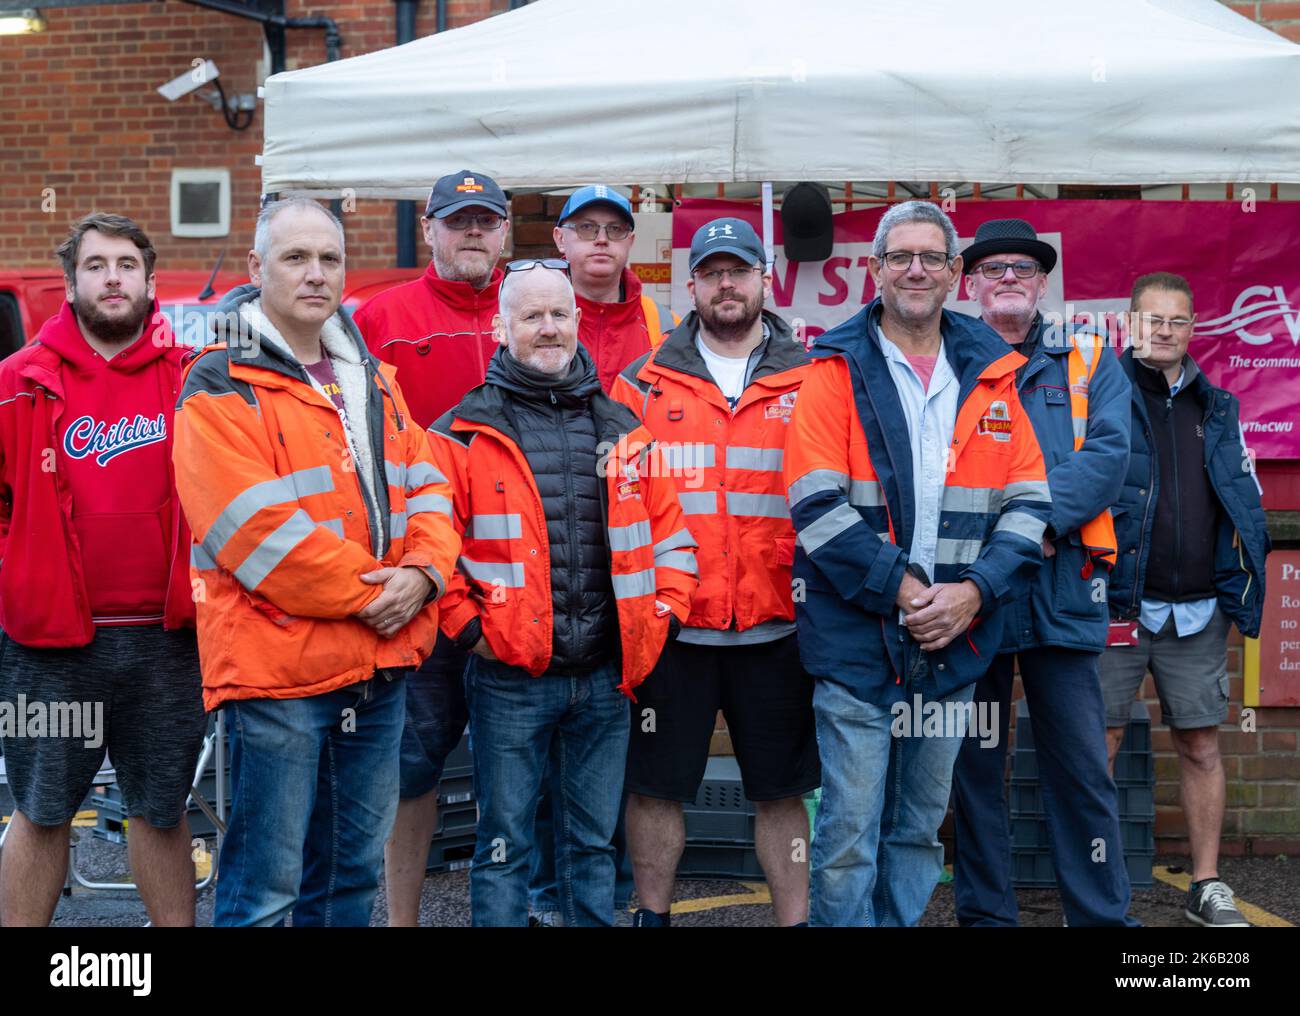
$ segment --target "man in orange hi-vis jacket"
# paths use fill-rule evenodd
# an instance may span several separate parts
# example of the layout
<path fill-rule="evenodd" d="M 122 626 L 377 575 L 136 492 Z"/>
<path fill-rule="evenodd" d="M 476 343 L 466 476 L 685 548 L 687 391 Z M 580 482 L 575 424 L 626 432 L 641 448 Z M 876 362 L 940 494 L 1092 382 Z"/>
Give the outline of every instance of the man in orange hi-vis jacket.
<path fill-rule="evenodd" d="M 942 310 L 962 271 L 955 230 L 947 216 L 928 202 L 909 202 L 890 209 L 880 220 L 869 265 L 879 296 L 857 316 L 817 339 L 812 368 L 795 405 L 784 470 L 798 544 L 793 571 L 800 648 L 805 665 L 817 679 L 814 704 L 824 784 L 812 848 L 810 922 L 816 925 L 912 925 L 918 922 L 942 871 L 943 851 L 936 834 L 947 808 L 953 763 L 964 735 L 989 735 L 985 722 L 970 730 L 972 690 L 1000 647 L 1003 620 L 999 605 L 1025 592 L 1027 578 L 1042 562 L 1041 542 L 1051 507 L 1043 457 L 1015 387 L 1015 368 L 1025 361 L 982 321 Z"/>
<path fill-rule="evenodd" d="M 294 925 L 367 925 L 397 798 L 398 754 L 404 711 L 401 674 L 418 665 L 434 645 L 438 616 L 434 601 L 445 591 L 461 543 L 452 523 L 452 488 L 433 463 L 425 431 L 414 424 L 389 367 L 374 360 L 340 302 L 344 279 L 343 230 L 337 219 L 314 201 L 295 199 L 270 204 L 260 214 L 249 266 L 252 283 L 228 293 L 216 322 L 218 344 L 207 348 L 189 365 L 176 416 L 175 465 L 178 489 L 194 538 L 191 561 L 206 706 L 225 710 L 230 735 L 233 806 L 220 863 L 215 924 L 279 924 L 292 910 Z"/>
<path fill-rule="evenodd" d="M 473 652 L 466 675 L 479 819 L 470 888 L 474 925 L 526 925 L 530 860 L 537 847 L 534 822 L 548 760 L 555 772 L 555 831 L 561 911 L 566 925 L 610 925 L 614 919 L 614 834 L 628 744 L 628 695 L 643 681 L 688 613 L 698 578 L 693 539 L 685 526 L 673 481 L 635 414 L 602 393 L 592 357 L 577 341 L 579 315 L 562 259 L 528 259 L 507 265 L 496 331 L 502 346 L 490 361 L 485 384 L 473 390 L 430 431 L 435 457 L 455 486 L 456 522 L 464 537 L 464 551 L 443 603 L 442 631 Z"/>

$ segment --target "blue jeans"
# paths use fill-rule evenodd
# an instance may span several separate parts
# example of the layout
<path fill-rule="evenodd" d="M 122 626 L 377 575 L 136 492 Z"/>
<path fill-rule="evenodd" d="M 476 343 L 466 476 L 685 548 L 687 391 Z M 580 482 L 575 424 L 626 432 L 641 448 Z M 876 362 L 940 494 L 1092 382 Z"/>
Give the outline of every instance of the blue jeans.
<path fill-rule="evenodd" d="M 1103 701 L 1098 675 L 1098 654 L 1051 647 L 1019 653 L 1022 681 L 1030 711 L 1053 864 L 1066 918 L 1071 927 L 1137 925 L 1127 917 L 1130 888 L 1122 847 L 1116 788 L 1108 772 Z M 1011 847 L 1005 787 L 1005 762 L 1015 654 L 1003 654 L 976 685 L 975 700 L 996 703 L 1001 731 L 996 748 L 987 748 L 970 738 L 962 747 L 954 772 L 953 798 L 955 829 L 954 884 L 957 918 L 961 926 L 1016 926 L 1019 916 L 1011 876 Z M 1096 861 L 1098 839 L 1106 844 L 1104 860 Z"/>
<path fill-rule="evenodd" d="M 822 679 L 815 686 L 813 701 L 822 771 L 822 796 L 815 823 L 810 892 L 810 924 L 817 926 L 913 926 L 920 919 L 943 870 L 943 848 L 936 835 L 947 810 L 952 767 L 964 736 L 950 728 L 940 736 L 891 736 L 896 712 L 856 699 L 844 685 Z M 936 701 L 933 679 L 923 654 L 919 654 L 906 689 L 908 712 L 914 711 L 913 695 L 921 693 L 924 703 L 966 703 L 972 698 L 973 683 Z M 909 735 L 914 731 L 909 717 L 902 729 Z"/>
<path fill-rule="evenodd" d="M 305 698 L 239 700 L 225 704 L 231 755 L 232 809 L 219 865 L 214 922 L 216 926 L 277 925 L 292 911 L 294 926 L 368 926 L 376 893 L 384 846 L 397 810 L 399 748 L 404 718 L 404 682 L 377 677 L 337 691 Z"/>
<path fill-rule="evenodd" d="M 555 767 L 556 791 L 553 796 L 556 870 L 561 914 L 567 926 L 610 926 L 613 920 L 615 872 L 613 839 L 621 796 L 629 730 L 629 702 L 617 689 L 618 673 L 611 663 L 584 675 L 531 678 L 525 671 L 471 655 L 465 678 L 474 758 L 474 786 L 479 808 L 476 849 L 470 878 L 472 922 L 475 926 L 526 926 L 529 906 L 529 874 L 536 845 L 536 815 L 548 764 Z"/>
<path fill-rule="evenodd" d="M 530 869 L 529 900 L 531 913 L 538 914 L 560 911 L 559 888 L 555 870 L 554 824 L 552 801 L 556 792 L 553 767 L 548 766 L 542 797 L 537 810 L 535 841 L 536 847 Z M 615 912 L 627 911 L 634 889 L 633 871 L 629 853 L 626 848 L 625 812 L 627 795 L 625 790 L 620 801 L 618 818 L 614 838 L 616 875 L 614 905 Z"/>

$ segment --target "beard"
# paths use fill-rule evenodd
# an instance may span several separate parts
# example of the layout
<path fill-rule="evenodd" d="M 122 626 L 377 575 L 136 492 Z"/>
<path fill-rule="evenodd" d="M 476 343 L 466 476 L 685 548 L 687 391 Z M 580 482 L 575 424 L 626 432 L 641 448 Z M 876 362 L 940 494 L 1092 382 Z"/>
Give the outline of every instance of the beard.
<path fill-rule="evenodd" d="M 900 298 L 893 294 L 881 293 L 882 299 L 892 314 L 902 322 L 910 326 L 919 327 L 925 326 L 936 318 L 942 309 L 946 293 L 937 287 L 928 297 L 925 305 L 919 306 L 908 300 Z"/>
<path fill-rule="evenodd" d="M 477 289 L 483 289 L 490 281 L 496 262 L 485 245 L 481 248 L 471 248 L 472 251 L 482 251 L 483 262 L 477 262 L 471 257 L 463 256 L 463 249 L 452 252 L 450 259 L 444 258 L 443 253 L 436 249 L 432 252 L 433 261 L 439 277 L 447 281 L 465 282 Z"/>
<path fill-rule="evenodd" d="M 76 294 L 73 304 L 74 312 L 83 327 L 101 341 L 107 343 L 121 343 L 136 339 L 141 333 L 145 323 L 151 315 L 153 300 L 143 293 L 138 300 L 127 299 L 127 306 L 124 312 L 117 315 L 110 315 L 101 310 L 96 299 Z"/>
<path fill-rule="evenodd" d="M 738 341 L 746 338 L 761 314 L 763 303 L 763 296 L 761 290 L 756 296 L 747 299 L 736 293 L 731 297 L 742 300 L 742 307 L 740 311 L 730 309 L 721 312 L 718 305 L 724 297 L 707 304 L 696 308 L 701 321 L 710 335 L 722 342 Z"/>

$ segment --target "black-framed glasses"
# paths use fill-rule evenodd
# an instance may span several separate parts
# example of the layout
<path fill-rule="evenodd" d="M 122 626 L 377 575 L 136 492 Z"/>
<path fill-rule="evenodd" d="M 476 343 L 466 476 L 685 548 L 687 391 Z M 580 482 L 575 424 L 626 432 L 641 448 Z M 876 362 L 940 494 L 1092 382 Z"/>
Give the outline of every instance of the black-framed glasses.
<path fill-rule="evenodd" d="M 495 213 L 474 213 L 458 212 L 450 215 L 440 220 L 446 227 L 454 231 L 466 231 L 473 225 L 483 232 L 490 232 L 499 229 L 505 221 L 504 217 Z"/>
<path fill-rule="evenodd" d="M 528 258 L 514 260 L 508 263 L 503 270 L 506 274 L 531 270 L 538 267 L 570 273 L 570 265 L 568 261 L 560 258 Z"/>
<path fill-rule="evenodd" d="M 738 286 L 742 284 L 755 273 L 764 271 L 762 266 L 745 266 L 726 269 L 715 269 L 694 273 L 697 278 L 711 286 L 719 284 L 724 276 L 730 280 L 732 284 Z"/>
<path fill-rule="evenodd" d="M 628 237 L 633 231 L 631 226 L 620 222 L 603 224 L 589 221 L 584 221 L 576 223 L 564 223 L 561 228 L 571 230 L 583 241 L 595 241 L 602 230 L 609 241 L 620 241 Z"/>
<path fill-rule="evenodd" d="M 903 251 L 886 251 L 882 259 L 889 269 L 896 272 L 901 272 L 909 270 L 915 258 L 920 258 L 922 266 L 926 271 L 935 272 L 947 267 L 951 259 L 949 255 L 943 252 L 931 251 L 915 252 Z"/>
<path fill-rule="evenodd" d="M 1016 278 L 1025 279 L 1033 278 L 1042 270 L 1040 265 L 1035 261 L 1026 259 L 1013 262 L 993 261 L 983 262 L 975 268 L 988 280 L 997 280 L 1003 278 L 1007 270 L 1011 270 Z"/>

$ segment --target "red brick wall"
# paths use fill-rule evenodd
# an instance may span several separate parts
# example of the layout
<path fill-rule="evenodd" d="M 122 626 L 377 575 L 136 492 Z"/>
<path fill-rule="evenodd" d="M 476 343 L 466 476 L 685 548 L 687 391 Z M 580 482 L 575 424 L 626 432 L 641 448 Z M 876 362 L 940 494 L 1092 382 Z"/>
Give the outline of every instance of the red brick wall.
<path fill-rule="evenodd" d="M 1252 0 L 1252 2 L 1230 2 L 1223 0 L 1230 7 L 1242 14 L 1262 24 L 1288 39 L 1300 42 L 1300 2 L 1270 2 L 1270 0 Z"/>
<path fill-rule="evenodd" d="M 256 66 L 263 54 L 263 31 L 258 23 L 176 2 L 45 10 L 47 32 L 0 38 L 0 180 L 0 233 L 4 239 L 0 261 L 5 267 L 52 265 L 52 251 L 71 221 L 93 208 L 127 214 L 141 222 L 157 246 L 161 268 L 208 268 L 221 248 L 238 261 L 250 243 L 260 192 L 260 171 L 253 159 L 261 150 L 263 125 L 260 108 L 247 132 L 232 131 L 213 107 L 190 94 L 170 103 L 155 92 L 156 86 L 190 69 L 192 59 L 214 59 L 228 95 L 256 92 Z M 179 238 L 170 236 L 169 189 L 172 168 L 229 167 L 232 181 L 232 234 L 223 238 Z M 340 24 L 344 58 L 394 45 L 396 5 L 390 0 L 305 4 L 289 0 L 286 13 L 291 16 L 327 15 Z M 362 201 L 347 218 L 350 264 L 359 267 L 389 267 L 395 259 L 394 205 L 387 201 Z M 324 31 L 296 29 L 288 31 L 287 61 L 290 69 L 325 62 Z M 458 27 L 508 7 L 508 0 L 449 0 L 448 27 Z M 431 34 L 435 27 L 435 3 L 424 0 L 417 11 L 416 36 Z"/>

